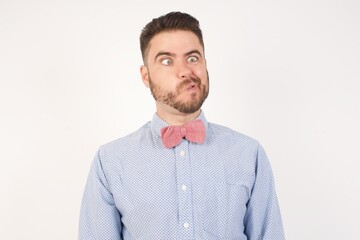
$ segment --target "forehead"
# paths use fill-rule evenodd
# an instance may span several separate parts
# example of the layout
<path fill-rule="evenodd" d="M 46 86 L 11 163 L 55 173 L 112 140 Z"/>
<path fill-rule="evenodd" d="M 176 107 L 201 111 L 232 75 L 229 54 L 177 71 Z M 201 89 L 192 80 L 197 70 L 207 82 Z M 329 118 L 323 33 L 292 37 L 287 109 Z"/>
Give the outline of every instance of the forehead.
<path fill-rule="evenodd" d="M 155 35 L 150 41 L 149 46 L 148 53 L 149 57 L 156 55 L 158 52 L 162 51 L 167 52 L 171 52 L 177 54 L 185 53 L 193 50 L 197 50 L 203 54 L 203 48 L 197 36 L 193 32 L 189 31 L 177 30 L 172 31 L 167 31 L 161 32 Z"/>

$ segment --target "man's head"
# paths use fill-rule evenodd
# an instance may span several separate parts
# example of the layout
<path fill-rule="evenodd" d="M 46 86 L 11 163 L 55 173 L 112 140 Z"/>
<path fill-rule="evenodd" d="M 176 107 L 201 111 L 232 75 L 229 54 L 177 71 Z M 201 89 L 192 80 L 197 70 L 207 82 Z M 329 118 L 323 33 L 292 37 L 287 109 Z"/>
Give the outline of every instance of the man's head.
<path fill-rule="evenodd" d="M 209 87 L 208 75 L 204 53 L 204 46 L 201 32 L 198 21 L 190 15 L 178 12 L 173 12 L 153 20 L 145 26 L 141 34 L 140 41 L 144 64 L 140 69 L 142 78 L 145 85 L 150 88 L 152 94 L 156 102 L 157 110 L 158 114 L 189 114 L 198 113 L 203 103 L 208 95 Z"/>
<path fill-rule="evenodd" d="M 144 27 L 141 33 L 140 38 L 140 46 L 143 60 L 145 65 L 151 39 L 157 34 L 165 31 L 169 31 L 182 30 L 189 31 L 195 34 L 197 37 L 204 50 L 204 44 L 203 39 L 202 32 L 200 28 L 199 22 L 197 19 L 186 13 L 178 12 L 171 12 L 167 14 L 159 17 L 160 18 L 155 18 Z"/>

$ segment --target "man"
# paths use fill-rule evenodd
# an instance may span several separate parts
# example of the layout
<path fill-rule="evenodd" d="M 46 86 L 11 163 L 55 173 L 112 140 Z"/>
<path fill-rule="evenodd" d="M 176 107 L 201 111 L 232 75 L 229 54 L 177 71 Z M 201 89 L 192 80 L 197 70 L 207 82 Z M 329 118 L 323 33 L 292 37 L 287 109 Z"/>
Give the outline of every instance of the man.
<path fill-rule="evenodd" d="M 280 214 L 271 169 L 264 151 L 257 141 L 225 127 L 210 123 L 206 119 L 201 107 L 209 92 L 209 83 L 202 34 L 197 20 L 188 14 L 177 12 L 172 12 L 151 21 L 145 26 L 140 37 L 141 50 L 144 64 L 140 69 L 142 79 L 145 85 L 150 88 L 156 104 L 156 112 L 152 120 L 135 132 L 131 134 L 100 147 L 91 168 L 84 194 L 81 211 L 79 231 L 79 239 L 218 239 L 264 239 L 279 240 L 284 238 Z"/>

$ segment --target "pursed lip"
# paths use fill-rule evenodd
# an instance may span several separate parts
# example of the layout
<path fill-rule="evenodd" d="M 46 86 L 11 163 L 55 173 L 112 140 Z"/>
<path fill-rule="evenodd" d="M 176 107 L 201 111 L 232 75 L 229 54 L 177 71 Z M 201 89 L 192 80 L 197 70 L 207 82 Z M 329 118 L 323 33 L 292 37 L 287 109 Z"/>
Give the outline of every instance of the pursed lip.
<path fill-rule="evenodd" d="M 186 88 L 186 90 L 193 90 L 198 89 L 198 87 L 196 83 L 192 82 L 193 83 L 188 84 Z"/>

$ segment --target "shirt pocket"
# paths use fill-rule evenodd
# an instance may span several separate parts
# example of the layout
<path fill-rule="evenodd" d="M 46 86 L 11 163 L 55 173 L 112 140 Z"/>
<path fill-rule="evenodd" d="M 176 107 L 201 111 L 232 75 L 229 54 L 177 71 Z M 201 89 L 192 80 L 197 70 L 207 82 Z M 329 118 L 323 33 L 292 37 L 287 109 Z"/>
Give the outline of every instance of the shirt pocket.
<path fill-rule="evenodd" d="M 205 234 L 205 239 L 247 239 L 244 233 L 244 217 L 246 213 L 246 208 L 249 197 L 249 191 L 247 186 L 238 178 L 226 171 L 225 177 L 224 181 L 219 181 L 211 186 L 205 186 L 203 213 L 203 227 Z"/>

